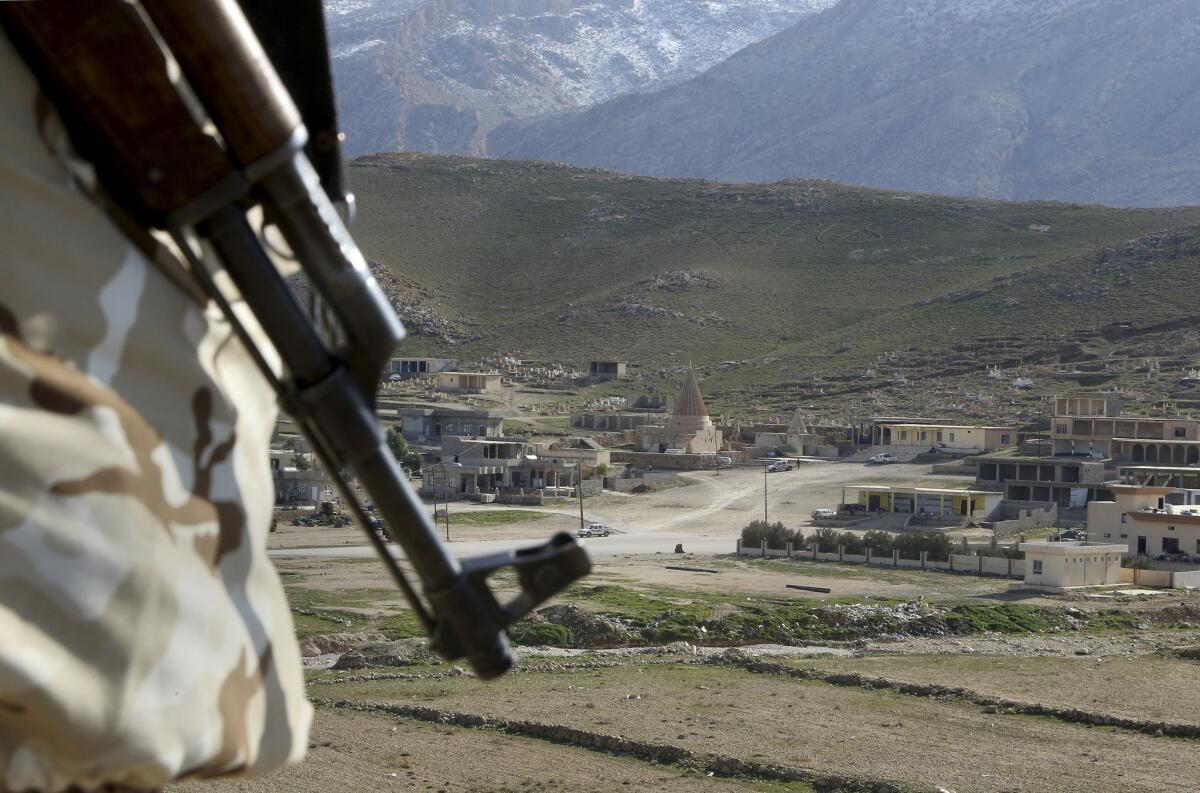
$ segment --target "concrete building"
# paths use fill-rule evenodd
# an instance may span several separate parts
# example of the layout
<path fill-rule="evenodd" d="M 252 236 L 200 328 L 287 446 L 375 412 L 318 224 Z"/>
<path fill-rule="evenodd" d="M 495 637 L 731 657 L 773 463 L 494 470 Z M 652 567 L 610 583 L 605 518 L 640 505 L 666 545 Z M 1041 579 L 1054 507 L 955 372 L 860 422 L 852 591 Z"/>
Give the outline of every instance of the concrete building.
<path fill-rule="evenodd" d="M 643 425 L 641 446 L 643 451 L 663 453 L 673 450 L 689 454 L 715 454 L 720 448 L 721 434 L 712 421 L 702 396 L 694 370 L 689 368 L 672 411 L 665 425 Z"/>
<path fill-rule="evenodd" d="M 422 494 L 456 498 L 475 493 L 495 493 L 499 494 L 564 489 L 559 495 L 570 495 L 579 474 L 578 462 L 560 455 L 542 456 L 526 441 L 500 438 L 467 438 L 445 437 L 440 452 L 431 454 L 423 470 Z"/>
<path fill-rule="evenodd" d="M 457 369 L 460 362 L 456 359 L 426 358 L 393 358 L 390 363 L 390 374 L 403 379 L 411 377 L 424 376 Z"/>
<path fill-rule="evenodd" d="M 442 371 L 436 374 L 436 389 L 445 392 L 480 393 L 499 390 L 502 386 L 501 375 L 496 373 Z"/>
<path fill-rule="evenodd" d="M 773 449 L 781 451 L 785 454 L 804 456 L 818 456 L 818 435 L 811 429 L 798 408 L 787 426 L 781 431 L 768 431 L 754 432 L 754 447 Z"/>
<path fill-rule="evenodd" d="M 611 360 L 612 361 L 591 361 L 589 368 L 589 377 L 594 380 L 603 381 L 627 378 L 627 362 Z"/>
<path fill-rule="evenodd" d="M 1112 393 L 1086 393 L 1056 399 L 1051 429 L 1051 439 L 1055 455 L 1071 454 L 1105 459 L 1110 458 L 1119 462 L 1174 466 L 1200 466 L 1200 420 L 1178 417 L 1147 417 L 1124 414 L 1121 395 Z"/>
<path fill-rule="evenodd" d="M 1129 556 L 1140 555 L 1178 557 L 1200 557 L 1200 491 L 1165 487 L 1126 485 L 1112 485 L 1114 500 L 1105 502 L 1098 501 L 1088 504 L 1088 535 L 1091 540 L 1121 544 Z"/>
<path fill-rule="evenodd" d="M 579 429 L 589 429 L 603 431 L 617 432 L 636 429 L 651 422 L 651 418 L 646 413 L 596 412 L 575 413 L 571 417 L 571 427 Z"/>
<path fill-rule="evenodd" d="M 1017 431 L 1011 427 L 974 426 L 931 423 L 885 423 L 874 425 L 878 439 L 875 445 L 911 447 L 923 450 L 935 447 L 950 453 L 977 454 L 1017 445 Z"/>
<path fill-rule="evenodd" d="M 1005 452 L 976 457 L 977 472 L 976 485 L 989 488 L 1002 488 L 1007 499 L 1017 501 L 1054 502 L 1062 508 L 1081 508 L 1093 500 L 1110 500 L 1112 496 L 1106 483 L 1105 461 L 1071 457 L 1036 457 Z"/>
<path fill-rule="evenodd" d="M 324 492 L 332 486 L 324 472 L 314 467 L 302 470 L 289 464 L 296 455 L 289 450 L 272 450 L 270 454 L 271 471 L 275 489 L 275 501 L 277 505 L 297 506 L 314 505 L 320 501 Z"/>
<path fill-rule="evenodd" d="M 437 444 L 443 436 L 493 438 L 502 436 L 504 415 L 501 411 L 442 408 L 413 408 L 400 408 L 401 432 L 405 439 L 412 443 Z"/>
<path fill-rule="evenodd" d="M 998 513 L 1003 499 L 1002 494 L 991 491 L 874 485 L 848 485 L 843 487 L 842 503 L 860 504 L 869 512 L 890 512 L 937 517 L 952 517 L 988 520 Z"/>
<path fill-rule="evenodd" d="M 1084 544 L 1077 542 L 1024 542 L 1020 547 L 1025 554 L 1024 581 L 1022 588 L 1042 591 L 1059 592 L 1085 587 L 1112 586 L 1120 583 L 1121 560 L 1126 551 L 1125 546 L 1117 544 Z"/>
<path fill-rule="evenodd" d="M 533 449 L 539 458 L 560 459 L 565 461 L 582 463 L 586 469 L 591 469 L 601 466 L 611 466 L 611 451 L 591 438 L 571 438 L 559 442 L 534 444 Z"/>

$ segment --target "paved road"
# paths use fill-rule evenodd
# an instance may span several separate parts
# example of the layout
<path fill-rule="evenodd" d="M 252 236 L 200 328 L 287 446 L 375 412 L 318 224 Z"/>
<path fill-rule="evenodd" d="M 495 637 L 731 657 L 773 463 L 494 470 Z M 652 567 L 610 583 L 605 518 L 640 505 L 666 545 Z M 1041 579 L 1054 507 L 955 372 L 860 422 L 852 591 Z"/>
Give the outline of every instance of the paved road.
<path fill-rule="evenodd" d="M 707 554 L 732 552 L 743 525 L 763 515 L 763 485 L 767 485 L 771 521 L 781 520 L 790 527 L 809 528 L 808 512 L 817 507 L 836 505 L 840 499 L 843 486 L 866 477 L 885 478 L 889 481 L 928 481 L 928 466 L 890 465 L 885 476 L 866 469 L 860 464 L 815 463 L 801 466 L 798 471 L 772 474 L 765 478 L 759 469 L 725 469 L 718 475 L 714 472 L 696 472 L 682 475 L 695 484 L 634 497 L 609 496 L 585 508 L 585 522 L 605 523 L 618 532 L 610 537 L 582 540 L 592 555 L 598 557 L 636 554 L 671 553 L 679 542 L 686 551 Z M 368 546 L 341 546 L 272 550 L 271 556 L 342 557 L 370 557 L 374 551 Z M 535 544 L 538 540 L 503 540 L 452 541 L 451 552 L 460 557 L 480 555 L 510 548 Z M 548 507 L 520 507 L 524 510 L 549 512 L 575 518 L 579 515 L 576 505 Z M 459 502 L 451 506 L 453 511 L 496 510 L 496 506 Z"/>
<path fill-rule="evenodd" d="M 661 553 L 668 554 L 673 552 L 676 544 L 682 543 L 686 552 L 706 554 L 733 553 L 736 541 L 735 536 L 711 536 L 688 534 L 655 533 L 651 534 L 623 534 L 578 540 L 593 557 Z M 375 556 L 371 545 L 272 550 L 267 553 L 272 556 L 342 558 L 365 558 Z M 507 540 L 453 542 L 449 546 L 457 557 L 479 556 L 512 548 L 537 544 L 533 541 Z M 395 554 L 400 555 L 397 547 Z"/>

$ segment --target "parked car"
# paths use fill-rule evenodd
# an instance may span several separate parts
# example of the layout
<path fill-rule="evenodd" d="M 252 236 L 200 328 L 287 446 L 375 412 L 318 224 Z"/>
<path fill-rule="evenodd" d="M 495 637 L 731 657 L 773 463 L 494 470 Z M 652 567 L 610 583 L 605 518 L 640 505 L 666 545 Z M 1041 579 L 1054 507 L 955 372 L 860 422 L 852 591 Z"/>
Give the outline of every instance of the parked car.
<path fill-rule="evenodd" d="M 586 526 L 577 532 L 577 536 L 582 538 L 587 537 L 602 537 L 609 536 L 611 529 L 607 525 L 599 523 L 594 523 Z"/>
<path fill-rule="evenodd" d="M 847 514 L 866 513 L 866 507 L 859 503 L 848 503 L 840 505 L 840 511 Z"/>
<path fill-rule="evenodd" d="M 732 458 L 727 456 L 717 455 L 716 460 L 717 465 L 724 466 L 728 466 L 732 465 Z"/>
<path fill-rule="evenodd" d="M 881 453 L 872 456 L 869 460 L 870 463 L 877 464 L 885 464 L 896 463 L 897 461 L 896 455 L 892 453 Z"/>
<path fill-rule="evenodd" d="M 813 520 L 817 520 L 827 518 L 834 517 L 836 514 L 835 510 L 827 508 L 819 508 L 812 511 L 811 516 Z"/>

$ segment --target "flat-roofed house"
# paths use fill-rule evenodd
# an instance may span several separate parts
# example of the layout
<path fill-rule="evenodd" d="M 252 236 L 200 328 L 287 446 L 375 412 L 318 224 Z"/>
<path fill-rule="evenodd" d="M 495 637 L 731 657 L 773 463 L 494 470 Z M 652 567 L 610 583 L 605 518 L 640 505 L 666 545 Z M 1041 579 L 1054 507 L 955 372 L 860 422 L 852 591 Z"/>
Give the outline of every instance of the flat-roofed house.
<path fill-rule="evenodd" d="M 497 373 L 443 371 L 436 374 L 436 390 L 447 392 L 476 393 L 499 390 L 502 386 L 501 374 Z"/>
<path fill-rule="evenodd" d="M 1113 586 L 1120 583 L 1121 560 L 1125 552 L 1125 546 L 1118 544 L 1087 544 L 1067 541 L 1063 542 L 1023 542 L 1020 547 L 1025 554 L 1023 588 L 1043 591 L 1058 592 L 1088 587 Z"/>
<path fill-rule="evenodd" d="M 1088 536 L 1090 540 L 1120 544 L 1126 547 L 1126 555 L 1173 556 L 1200 557 L 1200 491 L 1166 487 L 1113 484 L 1111 488 L 1114 499 L 1110 501 L 1094 501 L 1088 504 Z"/>
<path fill-rule="evenodd" d="M 877 425 L 881 445 L 914 447 L 918 449 L 938 448 L 944 451 L 968 454 L 976 454 L 1018 445 L 1016 428 L 1008 427 L 957 425 L 932 423 L 895 423 Z"/>

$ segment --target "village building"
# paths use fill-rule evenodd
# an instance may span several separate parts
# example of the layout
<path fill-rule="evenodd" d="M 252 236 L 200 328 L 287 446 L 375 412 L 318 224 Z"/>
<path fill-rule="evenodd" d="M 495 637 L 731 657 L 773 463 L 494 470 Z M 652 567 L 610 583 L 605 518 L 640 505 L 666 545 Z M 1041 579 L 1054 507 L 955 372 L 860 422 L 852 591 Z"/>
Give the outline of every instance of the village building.
<path fill-rule="evenodd" d="M 1017 446 L 1017 432 L 1015 428 L 1009 427 L 959 425 L 928 422 L 905 422 L 901 423 L 876 423 L 873 428 L 877 438 L 876 445 L 911 448 L 920 451 L 935 449 L 948 453 L 977 454 Z"/>
<path fill-rule="evenodd" d="M 893 486 L 860 484 L 843 486 L 842 504 L 859 504 L 868 512 L 878 512 L 910 514 L 918 517 L 990 520 L 999 512 L 1003 498 L 1002 494 L 993 491 L 920 487 L 897 485 Z"/>
<path fill-rule="evenodd" d="M 589 378 L 596 381 L 606 381 L 626 378 L 628 365 L 625 361 L 608 360 L 604 361 L 592 360 L 589 366 Z"/>
<path fill-rule="evenodd" d="M 570 496 L 579 477 L 580 468 L 578 460 L 568 458 L 551 451 L 545 456 L 537 454 L 535 448 L 524 440 L 500 438 L 471 438 L 445 437 L 440 451 L 429 454 L 423 469 L 422 494 L 438 497 L 458 498 L 483 493 L 502 495 L 519 494 L 541 495 L 541 491 L 553 491 L 555 495 Z"/>
<path fill-rule="evenodd" d="M 1055 455 L 1088 456 L 1099 459 L 1112 459 L 1118 462 L 1168 466 L 1200 466 L 1200 420 L 1180 417 L 1149 417 L 1124 414 L 1121 395 L 1113 393 L 1085 393 L 1056 399 L 1050 435 Z"/>
<path fill-rule="evenodd" d="M 818 436 L 808 424 L 799 409 L 794 414 L 791 420 L 782 431 L 759 431 L 754 433 L 754 447 L 774 450 L 788 455 L 809 456 L 816 456 L 820 453 L 818 449 Z"/>
<path fill-rule="evenodd" d="M 651 422 L 652 418 L 645 413 L 611 412 L 584 412 L 571 415 L 571 427 L 578 429 L 588 429 L 600 431 L 619 432 L 638 429 L 642 426 Z"/>
<path fill-rule="evenodd" d="M 1040 457 L 1018 454 L 1015 449 L 976 457 L 977 476 L 976 483 L 979 487 L 1003 489 L 1006 499 L 1016 501 L 1055 502 L 1063 509 L 1084 508 L 1089 501 L 1111 499 L 1104 461 L 1073 457 Z"/>
<path fill-rule="evenodd" d="M 1163 556 L 1182 560 L 1200 556 L 1200 491 L 1166 487 L 1113 484 L 1111 488 L 1114 498 L 1110 501 L 1095 501 L 1088 505 L 1088 537 L 1092 540 L 1124 545 L 1128 556 Z"/>
<path fill-rule="evenodd" d="M 694 370 L 689 368 L 682 384 L 673 408 L 665 425 L 644 425 L 642 429 L 641 448 L 645 452 L 715 455 L 720 448 L 722 435 L 712 421 L 702 396 Z"/>
<path fill-rule="evenodd" d="M 330 488 L 330 481 L 323 471 L 314 466 L 307 468 L 298 467 L 294 464 L 297 454 L 290 450 L 270 450 L 270 466 L 275 489 L 275 504 L 286 506 L 304 506 L 317 504 L 321 499 L 324 492 Z"/>
<path fill-rule="evenodd" d="M 446 392 L 471 393 L 481 393 L 500 390 L 502 386 L 502 379 L 499 373 L 443 371 L 436 374 L 436 390 Z"/>
<path fill-rule="evenodd" d="M 579 437 L 548 443 L 534 444 L 534 451 L 540 457 L 554 459 L 561 459 L 568 462 L 581 463 L 585 469 L 594 469 L 603 466 L 607 467 L 611 466 L 611 451 L 591 438 Z"/>
<path fill-rule="evenodd" d="M 1020 547 L 1025 554 L 1024 567 L 1024 581 L 1020 588 L 1040 591 L 1059 592 L 1080 588 L 1119 585 L 1121 578 L 1121 562 L 1126 550 L 1125 546 L 1118 544 L 1085 544 L 1078 542 L 1065 541 L 1061 542 L 1023 542 Z"/>
<path fill-rule="evenodd" d="M 438 444 L 443 436 L 493 438 L 502 436 L 504 415 L 502 411 L 452 408 L 437 408 L 409 407 L 399 409 L 402 436 L 410 443 L 425 444 Z"/>
<path fill-rule="evenodd" d="M 394 358 L 390 360 L 389 375 L 401 379 L 430 375 L 457 369 L 459 365 L 458 359 L 427 358 Z"/>

